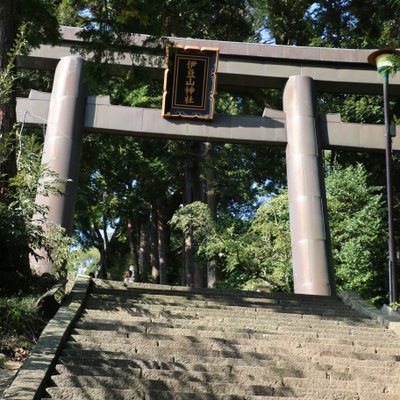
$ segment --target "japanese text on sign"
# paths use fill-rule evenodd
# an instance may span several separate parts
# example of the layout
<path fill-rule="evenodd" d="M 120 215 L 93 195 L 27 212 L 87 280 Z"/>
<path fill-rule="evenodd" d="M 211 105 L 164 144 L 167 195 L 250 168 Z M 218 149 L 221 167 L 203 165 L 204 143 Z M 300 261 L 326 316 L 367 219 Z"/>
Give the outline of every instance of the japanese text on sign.
<path fill-rule="evenodd" d="M 214 114 L 215 104 L 216 75 L 218 56 L 218 49 L 210 48 L 186 48 L 177 46 L 168 48 L 167 68 L 165 73 L 162 116 L 167 117 L 182 117 L 193 118 L 212 119 Z"/>

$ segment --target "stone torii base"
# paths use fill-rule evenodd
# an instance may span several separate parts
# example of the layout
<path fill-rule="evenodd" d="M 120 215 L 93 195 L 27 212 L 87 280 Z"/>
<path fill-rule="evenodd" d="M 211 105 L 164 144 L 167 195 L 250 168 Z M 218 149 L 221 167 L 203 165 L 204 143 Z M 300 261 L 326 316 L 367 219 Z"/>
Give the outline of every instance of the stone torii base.
<path fill-rule="evenodd" d="M 67 180 L 62 195 L 37 196 L 37 203 L 49 207 L 49 220 L 64 227 L 71 234 L 76 199 L 81 148 L 83 132 L 132 135 L 139 137 L 155 137 L 167 139 L 180 139 L 260 144 L 287 145 L 287 166 L 293 267 L 295 292 L 299 293 L 330 296 L 335 294 L 334 276 L 332 266 L 326 200 L 321 160 L 321 148 L 350 148 L 360 150 L 383 150 L 385 145 L 382 126 L 376 125 L 345 124 L 332 117 L 317 119 L 316 98 L 312 78 L 305 76 L 290 76 L 284 91 L 284 112 L 267 110 L 264 117 L 223 116 L 218 114 L 212 124 L 200 121 L 168 120 L 161 118 L 161 110 L 145 109 L 111 105 L 106 97 L 86 97 L 82 74 L 83 60 L 75 55 L 62 58 L 57 68 L 51 98 L 43 93 L 28 99 L 18 99 L 17 108 L 18 121 L 30 126 L 48 121 L 42 162 L 62 179 Z M 51 272 L 51 265 L 44 259 L 34 266 L 38 273 Z M 399 141 L 397 137 L 392 145 L 395 150 L 400 148 Z"/>

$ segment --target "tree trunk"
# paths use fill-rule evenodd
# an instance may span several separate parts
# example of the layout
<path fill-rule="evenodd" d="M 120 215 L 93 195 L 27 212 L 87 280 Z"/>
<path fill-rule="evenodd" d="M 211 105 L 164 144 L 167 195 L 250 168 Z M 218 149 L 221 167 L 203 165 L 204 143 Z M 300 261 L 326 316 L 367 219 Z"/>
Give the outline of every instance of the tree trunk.
<path fill-rule="evenodd" d="M 166 207 L 164 221 L 165 219 L 164 230 L 164 241 L 166 260 L 166 265 L 171 265 L 172 260 L 171 257 L 172 253 L 171 252 L 171 231 L 170 227 L 168 223 L 172 218 L 175 212 L 179 207 L 182 203 L 182 195 L 181 191 L 176 191 L 174 194 L 166 199 Z"/>
<path fill-rule="evenodd" d="M 183 254 L 185 277 L 185 284 L 188 286 L 194 286 L 193 256 L 192 258 L 192 233 L 190 228 L 190 231 L 184 238 Z M 184 203 L 189 205 L 192 201 L 192 193 L 191 174 L 189 162 L 187 162 L 185 166 L 184 177 Z"/>
<path fill-rule="evenodd" d="M 192 152 L 192 162 L 190 170 L 191 177 L 192 195 L 192 201 L 204 201 L 204 194 L 203 185 L 202 181 L 200 177 L 200 159 L 202 155 L 201 152 L 202 146 L 200 142 L 192 142 L 191 146 Z M 194 276 L 193 277 L 193 283 L 195 288 L 201 288 L 206 286 L 206 275 L 207 271 L 206 266 L 195 254 L 196 250 L 196 244 L 192 236 L 191 240 L 192 254 L 192 260 Z"/>
<path fill-rule="evenodd" d="M 145 203 L 145 209 L 144 211 L 140 229 L 140 239 L 139 260 L 139 264 L 140 274 L 143 280 L 144 280 L 148 277 L 150 264 L 150 213 L 149 209 L 150 205 L 149 203 Z"/>
<path fill-rule="evenodd" d="M 151 242 L 150 257 L 151 267 L 152 283 L 159 283 L 159 272 L 158 237 L 158 211 L 156 206 L 152 204 L 151 217 Z"/>
<path fill-rule="evenodd" d="M 103 279 L 107 279 L 108 273 L 108 238 L 105 226 L 103 229 L 103 236 L 101 233 L 100 229 L 98 228 L 95 229 L 97 240 L 98 245 L 96 246 L 100 254 L 100 268 L 98 272 L 98 278 Z"/>
<path fill-rule="evenodd" d="M 186 255 L 185 246 L 186 248 L 185 241 L 185 237 L 183 234 L 182 239 L 182 252 L 181 271 L 181 285 L 183 286 L 187 286 L 187 281 L 186 262 Z"/>
<path fill-rule="evenodd" d="M 128 221 L 128 225 L 127 229 L 128 233 L 128 238 L 130 250 L 131 260 L 131 264 L 133 267 L 133 275 L 132 277 L 134 282 L 140 282 L 141 280 L 139 269 L 139 262 L 138 258 L 137 245 L 132 221 L 133 221 L 132 217 L 129 217 Z"/>
<path fill-rule="evenodd" d="M 203 196 L 202 183 L 201 184 L 199 161 L 201 154 L 201 144 L 197 142 L 187 142 L 187 156 L 190 161 L 187 161 L 185 168 L 185 174 L 184 189 L 185 193 L 184 200 L 184 204 L 189 204 L 195 201 L 201 201 Z M 205 267 L 200 260 L 197 260 L 194 254 L 196 246 L 193 237 L 192 229 L 190 227 L 189 232 L 184 239 L 184 270 L 186 274 L 185 280 L 187 286 L 201 287 L 205 287 L 205 277 L 206 271 Z"/>
<path fill-rule="evenodd" d="M 100 268 L 98 272 L 97 277 L 101 279 L 107 279 L 108 272 L 107 274 L 108 265 L 107 254 L 105 249 L 100 247 L 98 250 L 100 254 Z"/>
<path fill-rule="evenodd" d="M 206 141 L 205 146 L 206 176 L 207 198 L 207 202 L 210 213 L 215 222 L 217 215 L 215 189 L 214 160 L 214 148 L 212 143 Z M 213 259 L 208 261 L 207 266 L 207 287 L 211 288 L 215 287 L 216 283 L 216 270 L 217 264 L 216 260 Z"/>
<path fill-rule="evenodd" d="M 217 212 L 216 206 L 215 185 L 214 162 L 214 157 L 215 157 L 213 144 L 208 141 L 205 145 L 206 170 L 206 176 L 207 198 L 207 203 L 213 220 L 216 220 Z"/>
<path fill-rule="evenodd" d="M 192 196 L 192 202 L 199 201 L 203 201 L 203 186 L 202 182 L 200 178 L 200 164 L 199 166 L 201 155 L 201 142 L 192 142 L 191 147 L 192 152 L 191 157 L 192 155 L 192 161 L 190 170 L 191 174 Z"/>
<path fill-rule="evenodd" d="M 166 271 L 167 265 L 166 256 L 167 252 L 166 247 L 166 233 L 167 229 L 166 225 L 167 221 L 166 216 L 166 199 L 162 199 L 159 203 L 158 210 L 158 252 L 159 264 L 160 284 L 167 284 L 167 276 Z"/>

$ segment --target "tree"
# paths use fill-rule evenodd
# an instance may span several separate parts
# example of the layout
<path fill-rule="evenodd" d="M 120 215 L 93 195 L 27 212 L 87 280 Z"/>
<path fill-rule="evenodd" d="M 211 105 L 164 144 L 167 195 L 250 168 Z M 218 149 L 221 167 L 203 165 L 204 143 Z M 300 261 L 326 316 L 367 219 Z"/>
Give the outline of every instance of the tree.
<path fill-rule="evenodd" d="M 399 33 L 395 23 L 398 17 L 399 7 L 395 7 L 398 1 L 387 2 L 380 0 L 324 0 L 317 2 L 307 0 L 285 1 L 269 1 L 255 0 L 254 5 L 254 11 L 259 38 L 281 44 L 326 47 L 355 48 L 367 48 L 393 46 L 399 41 Z"/>
<path fill-rule="evenodd" d="M 271 290 L 288 291 L 293 290 L 291 260 L 288 198 L 287 189 L 282 189 L 279 193 L 268 200 L 258 209 L 255 218 L 249 221 L 224 218 L 215 223 L 204 204 L 195 203 L 178 210 L 172 221 L 173 228 L 185 231 L 191 225 L 196 239 L 199 244 L 198 256 L 213 257 L 223 266 L 228 275 L 227 282 L 236 286 L 246 287 L 249 283 L 268 284 Z M 385 300 L 385 273 L 386 247 L 385 243 L 386 227 L 382 189 L 368 184 L 368 175 L 362 164 L 344 168 L 337 166 L 327 171 L 326 184 L 329 220 L 332 236 L 333 257 L 338 289 L 355 291 L 365 298 L 373 302 Z"/>
<path fill-rule="evenodd" d="M 384 198 L 382 189 L 368 184 L 368 175 L 363 165 L 359 164 L 345 168 L 335 168 L 326 181 L 334 262 L 338 287 L 345 290 L 354 290 L 363 297 L 375 301 L 384 299 L 385 290 L 387 250 L 386 246 L 387 228 L 385 219 Z"/>
<path fill-rule="evenodd" d="M 6 84 L 7 96 L 0 99 L 0 126 L 1 148 L 0 171 L 0 205 L 3 215 L 6 213 L 10 216 L 14 207 L 20 202 L 20 193 L 15 183 L 19 179 L 17 170 L 15 120 L 15 100 L 14 79 L 11 80 L 12 84 L 7 87 L 8 80 L 3 79 L 5 74 L 15 76 L 15 65 L 13 61 L 15 54 L 11 49 L 17 38 L 18 25 L 24 24 L 24 39 L 27 46 L 33 46 L 49 41 L 53 42 L 59 37 L 58 26 L 54 13 L 55 9 L 54 2 L 49 0 L 22 0 L 18 1 L 12 0 L 5 0 L 0 3 L 0 76 L 0 87 Z M 5 287 L 12 291 L 24 286 L 30 276 L 28 256 L 34 233 L 29 233 L 29 226 L 22 226 L 26 223 L 25 215 L 16 213 L 15 217 L 19 222 L 18 227 L 14 232 L 23 233 L 18 237 L 6 235 L 13 230 L 13 221 L 7 220 L 10 224 L 4 225 L 2 233 L 7 240 L 2 241 L 0 252 L 0 280 Z M 11 241 L 18 240 L 18 245 Z M 18 50 L 22 50 L 21 46 Z"/>
<path fill-rule="evenodd" d="M 9 55 L 17 37 L 18 26 L 24 25 L 24 33 L 28 47 L 36 46 L 39 44 L 48 42 L 53 43 L 59 38 L 58 25 L 55 15 L 55 9 L 54 2 L 49 0 L 3 0 L 0 5 L 0 73 L 5 71 L 10 62 Z M 0 201 L 2 200 L 7 188 L 8 179 L 16 175 L 15 138 L 13 134 L 13 128 L 16 121 L 15 110 L 15 95 L 14 88 L 11 86 L 8 101 L 0 103 L 0 133 L 3 141 L 8 143 L 8 151 L 7 158 L 1 162 L 0 167 L 1 178 L 0 183 Z M 10 71 L 11 74 L 16 71 Z"/>
<path fill-rule="evenodd" d="M 311 19 L 312 13 L 310 9 L 315 3 L 309 0 L 297 0 L 293 1 L 285 0 L 275 0 L 269 1 L 255 0 L 255 14 L 257 18 L 258 32 L 258 37 L 262 40 L 266 33 L 270 40 L 273 40 L 276 44 L 287 45 L 307 45 L 312 32 L 312 23 Z"/>

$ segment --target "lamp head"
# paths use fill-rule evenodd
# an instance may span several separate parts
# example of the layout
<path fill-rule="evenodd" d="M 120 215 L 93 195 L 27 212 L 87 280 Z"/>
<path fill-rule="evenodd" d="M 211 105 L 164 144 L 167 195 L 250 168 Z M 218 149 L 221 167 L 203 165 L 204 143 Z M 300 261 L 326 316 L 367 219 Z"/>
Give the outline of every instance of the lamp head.
<path fill-rule="evenodd" d="M 376 66 L 378 72 L 381 73 L 387 72 L 391 72 L 394 66 L 393 62 L 390 56 L 400 56 L 400 51 L 390 48 L 385 48 L 387 49 L 382 49 L 375 51 L 368 56 L 368 61 L 371 65 Z"/>

